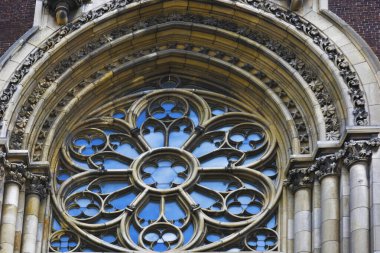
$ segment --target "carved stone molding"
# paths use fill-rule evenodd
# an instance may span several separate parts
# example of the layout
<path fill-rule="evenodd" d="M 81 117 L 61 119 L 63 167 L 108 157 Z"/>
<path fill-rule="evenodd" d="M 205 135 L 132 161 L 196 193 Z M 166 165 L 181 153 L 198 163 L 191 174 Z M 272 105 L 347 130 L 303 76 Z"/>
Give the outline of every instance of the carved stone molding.
<path fill-rule="evenodd" d="M 353 165 L 354 163 L 362 161 L 366 162 L 367 160 L 371 158 L 373 149 L 378 148 L 380 145 L 380 138 L 374 138 L 374 139 L 362 141 L 356 141 L 352 140 L 348 142 L 345 143 L 345 149 L 344 164 L 349 167 Z"/>
<path fill-rule="evenodd" d="M 7 183 L 12 182 L 17 184 L 21 187 L 25 183 L 26 179 L 27 167 L 24 163 L 12 163 L 7 160 L 4 160 L 5 176 L 5 182 Z"/>
<path fill-rule="evenodd" d="M 238 67 L 242 66 L 241 68 L 264 82 L 283 102 L 291 114 L 296 126 L 301 147 L 300 154 L 306 154 L 310 153 L 310 143 L 309 136 L 307 132 L 307 124 L 305 119 L 296 103 L 288 95 L 278 83 L 271 79 L 264 73 L 255 68 L 255 67 L 239 58 L 235 57 L 224 52 L 201 46 L 188 43 L 171 43 L 165 46 L 149 48 L 147 49 L 135 52 L 121 58 L 111 66 L 107 66 L 103 69 L 98 71 L 88 78 L 79 83 L 76 87 L 72 88 L 50 113 L 42 126 L 42 128 L 38 135 L 37 142 L 34 147 L 33 152 L 33 160 L 38 161 L 41 159 L 42 150 L 49 131 L 55 120 L 61 113 L 63 109 L 75 96 L 77 94 L 90 83 L 94 81 L 105 73 L 116 68 L 122 64 L 129 62 L 133 60 L 151 53 L 173 49 L 204 54 L 224 61 L 233 64 Z M 18 137 L 12 134 L 12 145 L 19 143 L 21 137 Z"/>
<path fill-rule="evenodd" d="M 344 80 L 348 86 L 354 107 L 355 124 L 359 125 L 364 125 L 368 124 L 367 119 L 368 115 L 363 94 L 360 87 L 360 81 L 345 57 L 337 48 L 331 40 L 312 24 L 298 15 L 280 7 L 268 1 L 260 0 L 239 0 L 256 8 L 272 14 L 276 17 L 290 24 L 306 35 L 312 38 L 315 43 L 324 51 L 339 70 Z M 122 8 L 135 1 L 131 0 L 113 0 L 96 9 L 84 14 L 74 21 L 62 27 L 53 35 L 42 44 L 39 48 L 32 52 L 14 73 L 6 87 L 3 91 L 0 97 L 0 121 L 4 119 L 4 114 L 8 107 L 9 102 L 13 96 L 19 85 L 32 66 L 44 56 L 46 52 L 57 44 L 65 37 L 69 34 L 79 29 L 85 24 L 115 9 Z M 228 22 L 223 22 L 227 25 L 222 25 L 225 29 L 237 27 L 233 24 Z"/>
<path fill-rule="evenodd" d="M 337 140 L 340 136 L 340 124 L 332 96 L 328 92 L 322 80 L 318 77 L 313 68 L 309 66 L 294 53 L 291 48 L 285 47 L 278 41 L 274 40 L 259 32 L 250 29 L 246 27 L 239 27 L 229 21 L 212 18 L 208 18 L 198 15 L 173 13 L 167 16 L 156 16 L 132 25 L 114 30 L 99 39 L 91 41 L 55 66 L 52 71 L 39 81 L 38 85 L 21 109 L 11 138 L 11 144 L 13 149 L 20 149 L 26 126 L 33 111 L 42 96 L 55 80 L 78 61 L 82 59 L 93 51 L 108 43 L 134 31 L 162 23 L 168 22 L 181 21 L 197 23 L 219 27 L 237 33 L 254 41 L 264 46 L 275 53 L 291 65 L 303 78 L 308 84 L 315 95 L 320 106 L 325 120 L 327 140 Z M 134 55 L 125 57 L 130 60 L 139 58 L 149 53 L 155 52 L 161 50 L 157 48 L 141 50 Z M 307 136 L 307 130 L 305 124 L 297 124 L 297 129 L 303 135 L 302 139 Z M 230 56 L 228 62 L 237 66 L 241 65 L 238 58 Z M 254 67 L 248 63 L 244 63 L 242 68 L 249 72 Z M 196 52 L 204 54 L 208 54 L 210 49 L 202 47 Z M 193 45 L 188 44 L 184 49 L 190 51 L 194 49 Z M 219 52 L 219 58 L 224 59 L 225 53 L 223 52 Z M 304 151 L 301 153 L 310 153 L 309 149 L 303 146 Z M 286 95 L 281 89 L 278 96 Z M 177 48 L 174 43 L 167 48 Z M 293 116 L 298 117 L 298 113 L 294 113 Z M 305 140 L 305 143 L 309 141 Z"/>
<path fill-rule="evenodd" d="M 27 182 L 26 193 L 29 194 L 36 194 L 40 196 L 40 198 L 44 198 L 47 196 L 49 185 L 49 180 L 47 176 L 33 174 L 31 173 L 27 175 Z"/>
<path fill-rule="evenodd" d="M 301 188 L 305 188 L 312 187 L 314 180 L 313 174 L 312 174 L 308 168 L 295 168 L 290 170 L 289 169 L 287 183 L 288 186 L 292 191 L 296 191 Z"/>
<path fill-rule="evenodd" d="M 314 173 L 316 177 L 320 180 L 324 177 L 330 175 L 339 175 L 340 173 L 340 169 L 338 165 L 339 160 L 340 158 L 338 155 L 334 154 L 332 155 L 328 155 L 322 156 L 316 159 L 316 161 L 313 165 L 309 167 L 309 171 L 310 173 Z"/>
<path fill-rule="evenodd" d="M 69 13 L 74 10 L 78 9 L 80 7 L 85 3 L 91 1 L 89 0 L 48 0 L 46 4 L 50 11 L 55 14 L 55 18 L 58 25 L 65 25 L 68 23 Z"/>
<path fill-rule="evenodd" d="M 380 138 L 373 138 L 369 140 L 351 140 L 344 143 L 344 147 L 333 154 L 326 155 L 319 157 L 315 159 L 315 163 L 308 168 L 308 172 L 315 175 L 320 181 L 324 176 L 331 175 L 338 175 L 341 173 L 339 163 L 343 162 L 349 169 L 354 163 L 363 161 L 366 162 L 371 158 L 373 150 L 380 146 Z M 291 183 L 295 175 L 290 175 L 289 171 L 288 179 Z"/>

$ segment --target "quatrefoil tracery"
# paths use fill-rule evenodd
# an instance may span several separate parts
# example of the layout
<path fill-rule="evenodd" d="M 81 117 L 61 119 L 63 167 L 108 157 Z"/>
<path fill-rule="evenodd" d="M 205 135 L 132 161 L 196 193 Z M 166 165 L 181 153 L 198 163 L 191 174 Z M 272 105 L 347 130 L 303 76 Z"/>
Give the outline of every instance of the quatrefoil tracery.
<path fill-rule="evenodd" d="M 274 203 L 275 186 L 273 182 L 278 174 L 277 169 L 271 162 L 269 168 L 262 162 L 270 159 L 275 144 L 268 130 L 249 114 L 234 109 L 230 111 L 226 106 L 210 107 L 204 99 L 192 92 L 171 90 L 151 93 L 137 101 L 127 110 L 112 110 L 113 119 L 100 118 L 87 121 L 68 139 L 67 145 L 63 150 L 65 163 L 79 174 L 72 178 L 69 173 L 60 173 L 57 196 L 61 197 L 61 207 L 78 228 L 95 230 L 110 226 L 118 226 L 122 236 L 113 244 L 126 249 L 164 251 L 179 249 L 183 250 L 216 245 L 223 238 L 213 241 L 201 232 L 204 226 L 220 226 L 226 229 L 233 227 L 248 230 L 262 219 Z"/>

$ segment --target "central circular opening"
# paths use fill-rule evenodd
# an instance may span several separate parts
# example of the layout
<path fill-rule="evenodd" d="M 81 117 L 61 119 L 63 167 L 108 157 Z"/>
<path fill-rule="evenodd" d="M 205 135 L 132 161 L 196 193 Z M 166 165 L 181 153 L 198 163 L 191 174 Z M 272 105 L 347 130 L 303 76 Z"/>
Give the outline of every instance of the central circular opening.
<path fill-rule="evenodd" d="M 141 177 L 144 183 L 154 188 L 159 189 L 169 189 L 180 185 L 185 182 L 188 177 L 189 170 L 188 165 L 184 163 L 179 159 L 175 157 L 163 158 L 165 159 L 149 161 L 146 165 L 142 167 L 141 173 Z"/>
<path fill-rule="evenodd" d="M 133 163 L 133 173 L 136 180 L 143 188 L 148 187 L 156 191 L 164 191 L 164 192 L 173 190 L 179 187 L 184 187 L 185 184 L 189 184 L 195 176 L 196 175 L 196 171 L 199 166 L 197 159 L 191 154 L 183 150 L 172 148 L 160 148 L 147 152 L 139 157 L 140 158 Z"/>

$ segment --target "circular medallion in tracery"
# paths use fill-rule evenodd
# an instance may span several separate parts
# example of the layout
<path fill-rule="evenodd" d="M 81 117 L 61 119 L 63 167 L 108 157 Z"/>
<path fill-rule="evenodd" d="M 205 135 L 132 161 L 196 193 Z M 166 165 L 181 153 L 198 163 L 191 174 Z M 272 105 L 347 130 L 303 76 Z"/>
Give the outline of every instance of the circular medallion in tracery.
<path fill-rule="evenodd" d="M 54 198 L 57 210 L 56 219 L 65 224 L 71 232 L 84 237 L 102 251 L 146 250 L 159 252 L 177 250 L 251 250 L 264 251 L 277 249 L 276 218 L 273 218 L 276 190 L 279 178 L 275 160 L 275 142 L 267 126 L 250 113 L 241 103 L 214 93 L 172 89 L 156 91 L 143 95 L 132 103 L 128 97 L 95 113 L 86 121 L 67 137 L 56 173 L 56 194 Z M 52 251 L 60 251 L 56 243 L 50 246 Z M 107 234 L 113 229 L 117 232 L 111 236 Z"/>

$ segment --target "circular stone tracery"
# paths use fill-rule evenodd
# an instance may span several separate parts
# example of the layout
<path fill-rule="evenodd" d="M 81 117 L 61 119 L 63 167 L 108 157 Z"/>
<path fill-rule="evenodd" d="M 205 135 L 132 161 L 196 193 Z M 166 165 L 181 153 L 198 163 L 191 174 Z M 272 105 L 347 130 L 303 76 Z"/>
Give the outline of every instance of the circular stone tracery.
<path fill-rule="evenodd" d="M 144 188 L 148 188 L 156 192 L 164 192 L 176 190 L 179 186 L 184 187 L 191 183 L 191 179 L 195 180 L 199 164 L 198 160 L 191 154 L 185 151 L 173 148 L 159 148 L 141 155 L 132 165 L 133 174 L 136 181 L 138 183 Z"/>
<path fill-rule="evenodd" d="M 263 221 L 275 203 L 275 188 L 280 187 L 277 167 L 273 153 L 275 143 L 268 128 L 231 99 L 226 103 L 215 104 L 220 97 L 214 93 L 174 89 L 151 92 L 142 96 L 127 107 L 110 108 L 109 116 L 104 115 L 104 110 L 98 117 L 87 120 L 69 137 L 63 150 L 62 162 L 57 166 L 56 197 L 60 218 L 76 225 L 76 232 L 83 233 L 96 245 L 96 241 L 103 240 L 102 245 L 114 251 L 137 250 L 165 251 L 178 250 L 219 250 L 240 238 L 245 250 L 253 248 L 255 242 L 246 243 L 250 231 Z M 104 229 L 116 229 L 121 231 L 112 239 L 103 239 Z M 215 227 L 221 230 L 219 239 L 211 238 Z M 217 115 L 212 115 L 213 108 L 226 108 Z M 115 115 L 115 111 L 124 111 L 123 116 Z M 268 231 L 277 236 L 272 226 Z M 258 246 L 264 242 L 258 236 Z"/>

